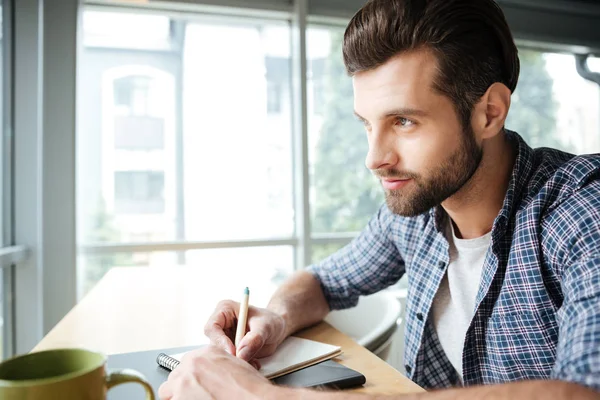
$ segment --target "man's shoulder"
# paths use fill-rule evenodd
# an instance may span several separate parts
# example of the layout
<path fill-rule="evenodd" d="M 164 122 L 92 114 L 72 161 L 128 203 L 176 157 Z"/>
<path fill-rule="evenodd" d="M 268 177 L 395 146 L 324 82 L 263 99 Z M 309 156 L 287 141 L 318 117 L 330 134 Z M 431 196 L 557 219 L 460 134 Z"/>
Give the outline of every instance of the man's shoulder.
<path fill-rule="evenodd" d="M 583 188 L 596 181 L 600 181 L 600 154 L 574 155 L 554 149 L 544 148 L 538 148 L 533 151 L 533 168 L 524 195 L 525 204 L 541 206 L 547 213 L 554 209 L 562 203 L 570 199 Z M 592 190 L 582 192 L 582 196 L 593 196 L 597 186 L 595 183 Z"/>
<path fill-rule="evenodd" d="M 538 215 L 543 235 L 546 241 L 550 240 L 573 246 L 575 242 L 599 243 L 600 237 L 600 154 L 589 154 L 585 155 L 572 156 L 567 160 L 554 168 L 547 178 L 545 182 L 529 202 L 529 211 L 533 207 L 538 209 L 531 215 Z"/>
<path fill-rule="evenodd" d="M 560 163 L 551 177 L 552 182 L 569 188 L 573 190 L 577 190 L 592 180 L 600 178 L 600 154 L 571 155 L 567 153 L 560 152 L 557 150 L 552 150 L 555 155 L 558 151 L 564 158 L 564 162 Z M 571 156 L 566 157 L 565 155 Z"/>
<path fill-rule="evenodd" d="M 578 260 L 584 258 L 597 251 L 600 241 L 600 154 L 593 154 L 576 156 L 550 149 L 536 149 L 539 161 L 532 175 L 532 179 L 540 179 L 539 184 L 528 187 L 531 191 L 521 206 L 520 214 L 521 228 L 528 230 L 539 230 L 541 244 L 540 248 L 547 264 L 551 266 L 559 279 L 562 279 L 564 268 Z"/>

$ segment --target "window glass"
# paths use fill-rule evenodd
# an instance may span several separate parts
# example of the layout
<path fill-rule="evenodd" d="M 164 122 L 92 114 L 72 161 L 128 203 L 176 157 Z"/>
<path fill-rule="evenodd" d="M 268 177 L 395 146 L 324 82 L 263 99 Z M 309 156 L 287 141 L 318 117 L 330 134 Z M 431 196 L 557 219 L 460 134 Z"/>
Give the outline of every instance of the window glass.
<path fill-rule="evenodd" d="M 290 30 L 288 22 L 234 19 L 211 22 L 174 19 L 167 16 L 83 10 L 83 47 L 78 65 L 77 190 L 77 237 L 79 247 L 116 243 L 136 243 L 206 241 L 235 241 L 292 237 L 294 231 L 291 117 Z M 100 274 L 83 272 L 92 282 L 111 265 L 137 265 L 140 261 L 132 255 L 117 255 L 83 258 L 79 269 L 100 270 Z M 171 263 L 190 264 L 193 253 L 178 253 Z M 143 262 L 152 265 L 162 261 L 161 255 L 152 251 Z"/>
<path fill-rule="evenodd" d="M 353 115 L 353 95 L 352 80 L 346 74 L 341 51 L 343 28 L 309 28 L 307 35 L 309 106 L 308 104 L 310 182 L 311 228 L 313 233 L 356 232 L 361 230 L 383 201 L 383 193 L 377 181 L 366 167 L 364 162 L 368 148 L 364 128 Z M 312 255 L 319 259 L 321 249 Z"/>
<path fill-rule="evenodd" d="M 14 2 L 0 1 L 0 126 L 2 130 L 0 141 L 0 245 L 8 254 L 15 250 L 8 248 L 14 245 L 15 219 L 15 160 L 14 148 L 15 144 L 14 129 L 14 74 L 13 70 L 14 38 L 13 33 Z M 15 264 L 0 266 L 0 360 L 14 356 L 16 342 L 18 338 L 14 337 L 16 320 L 24 317 L 15 315 L 15 274 L 20 266 Z"/>
<path fill-rule="evenodd" d="M 132 234 L 144 231 L 154 240 L 235 240 L 292 236 L 294 229 L 294 218 L 292 197 L 291 114 L 289 28 L 287 24 L 209 24 L 190 22 L 185 25 L 185 38 L 180 54 L 158 51 L 151 53 L 134 48 L 125 51 L 119 48 L 84 46 L 80 65 L 80 91 L 78 110 L 78 229 L 80 242 L 87 244 L 97 226 L 97 214 L 104 214 L 113 221 L 114 234 L 106 241 L 129 242 Z M 108 23 L 120 23 L 120 14 L 93 11 L 93 15 Z M 128 23 L 142 30 L 146 20 L 133 18 Z M 84 17 L 84 24 L 97 26 Z"/>
<path fill-rule="evenodd" d="M 533 147 L 551 147 L 577 154 L 600 152 L 600 93 L 598 85 L 581 77 L 576 70 L 574 55 L 542 52 L 522 48 L 519 54 L 521 62 L 521 72 L 517 88 L 512 97 L 512 103 L 506 123 L 507 128 L 517 131 Z"/>
<path fill-rule="evenodd" d="M 326 244 L 316 244 L 311 247 L 311 252 L 312 256 L 311 261 L 314 264 L 319 262 L 323 260 L 327 257 L 343 247 L 344 247 L 344 244 L 336 243 L 330 243 Z"/>
<path fill-rule="evenodd" d="M 244 279 L 250 282 L 268 282 L 279 283 L 293 272 L 294 251 L 292 246 L 272 246 L 270 247 L 256 247 L 190 250 L 185 252 L 186 266 L 189 266 L 206 270 L 206 279 L 226 279 L 234 275 L 239 279 Z M 79 255 L 78 260 L 79 297 L 85 295 L 111 268 L 120 267 L 175 268 L 179 265 L 178 259 L 181 253 L 175 252 L 132 252 Z"/>

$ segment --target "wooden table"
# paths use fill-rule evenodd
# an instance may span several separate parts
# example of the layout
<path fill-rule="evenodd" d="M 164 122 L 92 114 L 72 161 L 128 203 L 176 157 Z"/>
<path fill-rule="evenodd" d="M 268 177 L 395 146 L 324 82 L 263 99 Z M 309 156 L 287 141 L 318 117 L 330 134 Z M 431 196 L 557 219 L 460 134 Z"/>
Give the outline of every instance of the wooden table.
<path fill-rule="evenodd" d="M 212 312 L 218 300 L 226 298 L 239 299 L 245 286 L 249 286 L 251 291 L 251 304 L 264 307 L 276 287 L 264 277 L 250 272 L 233 274 L 224 269 L 209 272 L 199 267 L 146 268 L 130 267 L 112 269 L 87 296 L 68 313 L 42 340 L 32 351 L 63 347 L 82 347 L 110 354 L 195 345 L 207 342 L 203 332 L 204 323 Z M 343 347 L 343 354 L 335 360 L 364 374 L 367 382 L 363 388 L 356 389 L 356 392 L 376 394 L 394 394 L 419 392 L 423 390 L 389 365 L 342 333 L 323 322 L 296 335 L 298 336 Z"/>

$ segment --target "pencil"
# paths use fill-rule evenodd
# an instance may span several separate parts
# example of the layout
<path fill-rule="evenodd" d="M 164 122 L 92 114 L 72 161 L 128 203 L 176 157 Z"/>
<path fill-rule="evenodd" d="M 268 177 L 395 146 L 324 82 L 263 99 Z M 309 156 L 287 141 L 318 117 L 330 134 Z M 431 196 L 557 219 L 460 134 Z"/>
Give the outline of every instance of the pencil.
<path fill-rule="evenodd" d="M 238 319 L 235 340 L 235 346 L 237 350 L 239 344 L 244 336 L 246 332 L 246 328 L 248 312 L 249 298 L 249 290 L 247 286 L 244 291 L 244 295 L 240 307 Z"/>

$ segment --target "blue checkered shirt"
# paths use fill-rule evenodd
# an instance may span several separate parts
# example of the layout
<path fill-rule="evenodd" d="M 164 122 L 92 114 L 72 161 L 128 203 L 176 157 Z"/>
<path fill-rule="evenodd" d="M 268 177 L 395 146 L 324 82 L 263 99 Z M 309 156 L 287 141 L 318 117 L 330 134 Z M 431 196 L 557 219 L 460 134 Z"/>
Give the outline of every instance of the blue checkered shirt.
<path fill-rule="evenodd" d="M 464 385 L 487 384 L 536 379 L 559 379 L 600 389 L 600 154 L 576 156 L 549 148 L 531 149 L 516 133 L 506 131 L 507 138 L 515 143 L 518 153 L 502 208 L 494 221 L 490 245 L 485 259 L 473 317 L 466 334 L 462 359 Z M 354 241 L 322 262 L 308 268 L 319 280 L 331 310 L 356 306 L 359 296 L 379 291 L 395 283 L 406 273 L 408 280 L 404 358 L 407 375 L 423 388 L 440 388 L 460 385 L 459 377 L 441 346 L 430 316 L 432 303 L 449 263 L 449 245 L 444 233 L 448 217 L 440 206 L 416 217 L 403 217 L 393 214 L 384 204 Z"/>

